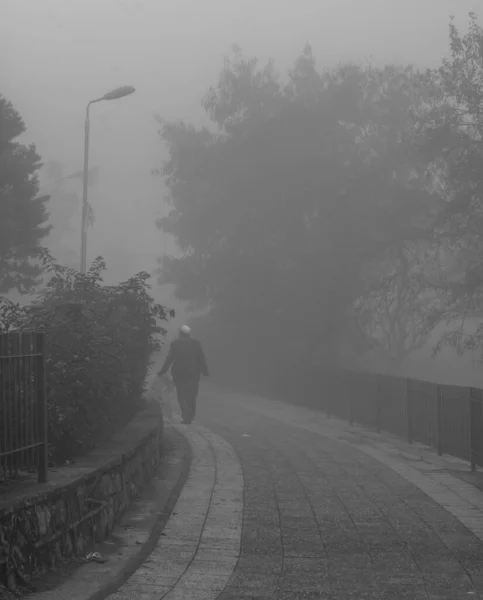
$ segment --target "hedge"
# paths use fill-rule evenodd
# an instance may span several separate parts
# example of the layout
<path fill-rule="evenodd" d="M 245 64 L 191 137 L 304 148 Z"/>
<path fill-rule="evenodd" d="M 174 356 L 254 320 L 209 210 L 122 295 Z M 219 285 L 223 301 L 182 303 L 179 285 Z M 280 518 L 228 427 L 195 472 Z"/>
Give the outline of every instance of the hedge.
<path fill-rule="evenodd" d="M 96 259 L 86 274 L 56 264 L 46 249 L 39 251 L 39 256 L 50 278 L 33 303 L 25 307 L 0 297 L 0 331 L 36 331 L 45 333 L 46 369 L 49 421 L 50 461 L 55 464 L 61 464 L 87 452 L 111 432 L 124 425 L 144 405 L 145 382 L 153 353 L 158 352 L 166 330 L 161 324 L 174 316 L 174 312 L 156 303 L 149 293 L 149 273 L 141 272 L 124 282 L 114 286 L 105 285 L 101 276 L 106 267 L 102 256 Z"/>

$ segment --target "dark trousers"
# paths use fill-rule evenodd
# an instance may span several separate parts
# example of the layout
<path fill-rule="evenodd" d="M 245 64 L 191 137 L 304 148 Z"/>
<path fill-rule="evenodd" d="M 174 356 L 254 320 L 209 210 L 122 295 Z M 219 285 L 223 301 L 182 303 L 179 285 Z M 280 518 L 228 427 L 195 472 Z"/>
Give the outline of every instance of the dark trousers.
<path fill-rule="evenodd" d="M 191 423 L 196 414 L 196 402 L 199 386 L 199 381 L 184 381 L 182 382 L 176 382 L 177 399 L 180 407 L 183 422 Z"/>

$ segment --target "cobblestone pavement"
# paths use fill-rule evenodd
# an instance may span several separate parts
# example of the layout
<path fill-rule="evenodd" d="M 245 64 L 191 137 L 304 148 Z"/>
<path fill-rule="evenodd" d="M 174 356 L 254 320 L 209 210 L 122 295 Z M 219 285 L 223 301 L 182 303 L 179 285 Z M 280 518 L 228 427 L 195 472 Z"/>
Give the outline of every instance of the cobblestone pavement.
<path fill-rule="evenodd" d="M 378 441 L 351 434 L 338 421 L 326 421 L 321 413 L 247 396 L 225 394 L 211 389 L 199 399 L 199 424 L 179 428 L 188 435 L 197 459 L 165 533 L 149 560 L 110 600 L 142 599 L 229 600 L 241 598 L 281 600 L 312 599 L 341 600 L 458 600 L 483 597 L 483 493 L 446 472 L 431 472 L 431 460 L 421 459 L 421 466 L 384 437 Z"/>
<path fill-rule="evenodd" d="M 193 454 L 190 473 L 172 514 L 155 548 L 143 565 L 113 594 L 109 596 L 109 600 L 183 600 L 216 598 L 226 586 L 235 567 L 240 552 L 243 500 L 243 478 L 240 464 L 231 446 L 218 436 L 199 426 L 191 428 L 180 426 L 192 446 Z"/>

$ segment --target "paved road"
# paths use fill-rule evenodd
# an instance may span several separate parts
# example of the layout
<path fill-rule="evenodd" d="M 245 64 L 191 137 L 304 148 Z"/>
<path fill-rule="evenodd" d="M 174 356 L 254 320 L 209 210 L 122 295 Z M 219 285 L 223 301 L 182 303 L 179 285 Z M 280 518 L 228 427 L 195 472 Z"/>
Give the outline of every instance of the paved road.
<path fill-rule="evenodd" d="M 163 537 L 147 563 L 109 599 L 172 600 L 228 600 L 244 598 L 280 600 L 311 599 L 344 600 L 458 600 L 483 597 L 483 517 L 481 513 L 483 494 L 470 486 L 465 488 L 469 499 L 465 500 L 448 487 L 454 480 L 448 475 L 430 477 L 388 454 L 387 449 L 348 443 L 340 431 L 308 411 L 237 396 L 231 397 L 212 391 L 201 398 L 197 425 L 179 427 L 188 436 L 196 456 L 189 479 Z"/>

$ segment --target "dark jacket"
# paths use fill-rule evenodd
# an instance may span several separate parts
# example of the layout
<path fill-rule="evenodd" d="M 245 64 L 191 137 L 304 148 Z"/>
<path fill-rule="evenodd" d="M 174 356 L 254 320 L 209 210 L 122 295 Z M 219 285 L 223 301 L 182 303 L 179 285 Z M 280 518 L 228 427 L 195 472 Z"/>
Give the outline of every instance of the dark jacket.
<path fill-rule="evenodd" d="M 203 349 L 200 342 L 191 338 L 180 338 L 171 343 L 169 352 L 159 374 L 161 376 L 168 372 L 170 368 L 174 383 L 179 383 L 187 381 L 199 381 L 201 374 L 208 376 L 209 374 Z"/>

